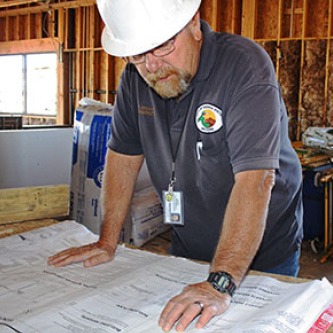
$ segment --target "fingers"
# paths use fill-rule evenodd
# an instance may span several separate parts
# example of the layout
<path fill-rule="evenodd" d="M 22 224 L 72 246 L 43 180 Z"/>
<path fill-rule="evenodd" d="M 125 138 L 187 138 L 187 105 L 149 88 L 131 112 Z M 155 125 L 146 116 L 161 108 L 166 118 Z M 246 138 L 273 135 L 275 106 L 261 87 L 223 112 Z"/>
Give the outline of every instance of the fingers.
<path fill-rule="evenodd" d="M 160 319 L 159 324 L 163 330 L 167 332 L 171 330 L 175 323 L 178 321 L 175 327 L 176 331 L 181 332 L 185 330 L 188 326 L 196 317 L 200 316 L 195 328 L 201 328 L 205 326 L 217 313 L 217 307 L 209 305 L 205 306 L 202 302 L 200 307 L 200 302 L 195 302 L 184 305 L 179 303 L 169 303 L 162 313 Z"/>
<path fill-rule="evenodd" d="M 71 249 L 64 250 L 53 256 L 48 258 L 48 265 L 51 265 L 59 267 L 69 264 L 71 262 L 75 262 L 74 258 L 70 259 L 71 258 L 71 254 L 76 252 L 79 249 L 77 248 L 69 248 Z"/>
<path fill-rule="evenodd" d="M 192 321 L 198 317 L 198 320 L 195 327 L 199 329 L 204 327 L 215 316 L 224 312 L 230 304 L 231 298 L 229 295 L 219 293 L 208 284 L 206 283 L 200 283 L 202 284 L 191 285 L 185 288 L 182 293 L 169 301 L 162 312 L 158 323 L 164 331 L 169 332 L 175 324 L 176 331 L 181 332 L 185 330 Z"/>
<path fill-rule="evenodd" d="M 201 315 L 196 324 L 195 327 L 199 329 L 203 328 L 213 317 L 217 315 L 218 311 L 217 307 L 213 305 L 209 305 L 203 310 Z"/>
<path fill-rule="evenodd" d="M 85 267 L 95 266 L 95 265 L 109 261 L 113 258 L 114 254 L 101 247 L 96 243 L 91 244 L 80 247 L 72 248 L 62 251 L 48 259 L 48 264 L 58 267 L 61 267 L 69 264 L 83 261 Z"/>
<path fill-rule="evenodd" d="M 169 302 L 168 304 L 162 313 L 160 318 L 159 323 L 163 330 L 167 332 L 170 331 L 174 324 L 178 321 L 176 328 L 177 331 L 181 331 L 185 330 L 188 325 L 202 312 L 201 307 L 196 303 L 189 304 L 185 304 Z"/>

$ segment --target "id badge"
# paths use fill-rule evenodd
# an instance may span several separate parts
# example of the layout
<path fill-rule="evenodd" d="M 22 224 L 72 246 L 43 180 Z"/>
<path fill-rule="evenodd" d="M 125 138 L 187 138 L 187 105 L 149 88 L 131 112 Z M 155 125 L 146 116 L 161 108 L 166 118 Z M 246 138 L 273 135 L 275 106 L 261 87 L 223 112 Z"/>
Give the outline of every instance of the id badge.
<path fill-rule="evenodd" d="M 184 221 L 183 202 L 183 193 L 180 191 L 163 191 L 163 207 L 164 223 L 168 224 L 179 225 L 184 225 Z"/>

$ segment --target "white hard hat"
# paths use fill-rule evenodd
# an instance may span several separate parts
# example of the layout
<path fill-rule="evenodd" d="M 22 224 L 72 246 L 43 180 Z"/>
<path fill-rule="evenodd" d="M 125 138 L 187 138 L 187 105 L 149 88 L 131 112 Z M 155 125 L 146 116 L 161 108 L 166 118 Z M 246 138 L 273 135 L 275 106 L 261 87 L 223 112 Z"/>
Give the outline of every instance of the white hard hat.
<path fill-rule="evenodd" d="M 105 25 L 102 35 L 102 45 L 106 52 L 115 56 L 128 56 L 140 54 L 159 46 L 182 30 L 191 19 L 199 8 L 201 0 L 97 0 L 98 9 Z"/>

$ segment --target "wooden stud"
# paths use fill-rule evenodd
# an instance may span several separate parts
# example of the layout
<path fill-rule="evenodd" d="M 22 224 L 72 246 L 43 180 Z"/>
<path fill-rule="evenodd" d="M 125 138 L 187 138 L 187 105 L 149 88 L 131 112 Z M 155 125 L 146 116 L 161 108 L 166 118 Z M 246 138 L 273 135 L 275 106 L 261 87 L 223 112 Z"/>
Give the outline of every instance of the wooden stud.
<path fill-rule="evenodd" d="M 332 0 L 329 0 L 328 18 L 327 35 L 327 43 L 326 58 L 326 62 L 325 73 L 326 71 L 325 78 L 325 99 L 323 117 L 323 125 L 324 127 L 328 126 L 328 117 L 327 119 L 328 112 L 327 107 L 328 109 L 328 101 L 329 95 L 328 97 L 329 82 L 330 72 L 329 74 L 330 64 L 330 57 L 331 41 L 330 37 L 332 26 L 331 18 L 332 16 Z"/>
<path fill-rule="evenodd" d="M 231 33 L 238 34 L 242 33 L 241 32 L 240 30 L 241 24 L 240 23 L 241 17 L 240 19 L 241 7 L 241 1 L 237 0 L 233 0 L 233 12 L 231 24 Z"/>
<path fill-rule="evenodd" d="M 282 0 L 279 0 L 278 7 L 278 25 L 277 42 L 276 61 L 276 71 L 277 77 L 279 80 L 280 72 L 280 61 L 281 53 L 280 49 L 281 41 L 281 34 L 282 28 L 281 30 L 282 24 Z"/>
<path fill-rule="evenodd" d="M 10 18 L 7 16 L 6 18 L 5 16 L 6 22 L 6 35 L 5 40 L 8 41 L 9 41 L 9 30 L 10 32 L 9 23 Z"/>
<path fill-rule="evenodd" d="M 27 31 L 27 39 L 31 39 L 31 29 L 30 31 L 31 23 L 31 15 L 30 12 L 27 16 L 27 26 L 25 28 Z"/>
<path fill-rule="evenodd" d="M 256 0 L 243 0 L 242 9 L 242 29 L 241 34 L 246 37 L 252 39 L 256 38 L 255 34 L 256 18 Z"/>
<path fill-rule="evenodd" d="M 13 21 L 14 25 L 13 23 L 13 34 L 14 40 L 18 40 L 20 39 L 19 32 L 19 16 L 18 16 L 14 18 Z"/>
<path fill-rule="evenodd" d="M 76 60 L 75 64 L 76 68 L 76 92 L 77 90 L 75 101 L 75 108 L 78 103 L 78 102 L 81 98 L 81 89 L 83 89 L 81 76 L 82 76 L 82 70 L 81 63 L 82 65 L 81 56 L 81 52 L 76 52 Z M 75 29 L 75 38 L 76 36 L 75 42 L 76 48 L 80 48 L 81 34 L 82 36 L 81 29 L 82 16 L 81 13 L 81 8 L 77 8 L 75 11 L 76 24 Z"/>
<path fill-rule="evenodd" d="M 65 115 L 65 102 L 64 104 L 65 99 L 64 95 L 65 91 L 65 82 L 68 83 L 63 79 L 65 79 L 64 68 L 65 68 L 64 59 L 65 59 L 63 50 L 64 40 L 64 31 L 65 13 L 65 9 L 58 9 L 58 27 L 57 34 L 59 42 L 58 59 L 59 59 L 58 64 L 58 107 L 57 118 L 56 122 L 60 125 L 69 123 L 67 119 L 68 115 Z M 68 88 L 66 92 L 68 95 Z"/>
<path fill-rule="evenodd" d="M 302 94 L 303 72 L 304 65 L 305 49 L 305 41 L 306 19 L 307 15 L 306 4 L 306 0 L 303 0 L 303 6 L 304 10 L 303 12 L 302 33 L 301 55 L 300 75 L 300 79 L 298 103 L 297 125 L 296 130 L 296 139 L 297 141 L 301 141 L 302 129 L 302 120 L 303 116 L 302 105 Z"/>
<path fill-rule="evenodd" d="M 95 30 L 95 7 L 88 7 L 89 11 L 89 21 L 90 35 L 89 33 L 90 39 L 90 45 L 88 45 L 92 48 L 90 51 L 90 79 L 89 84 L 90 94 L 91 98 L 95 99 L 99 99 L 95 93 L 95 77 L 96 73 L 95 68 L 95 50 L 94 52 L 95 36 L 94 32 Z"/>
<path fill-rule="evenodd" d="M 43 21 L 42 14 L 43 13 L 39 13 L 37 14 L 36 15 L 36 29 L 35 27 L 36 34 L 35 38 L 40 39 L 42 38 L 43 24 L 42 19 Z"/>
<path fill-rule="evenodd" d="M 217 15 L 212 15 L 212 29 L 216 31 L 217 29 L 218 31 L 217 19 Z M 219 8 L 218 4 L 219 0 L 212 0 L 212 12 L 214 13 L 218 12 L 218 6 Z"/>
<path fill-rule="evenodd" d="M 5 41 L 6 41 L 6 25 L 7 19 L 3 17 L 1 18 L 0 19 L 0 32 L 1 30 L 0 38 L 0 42 Z"/>

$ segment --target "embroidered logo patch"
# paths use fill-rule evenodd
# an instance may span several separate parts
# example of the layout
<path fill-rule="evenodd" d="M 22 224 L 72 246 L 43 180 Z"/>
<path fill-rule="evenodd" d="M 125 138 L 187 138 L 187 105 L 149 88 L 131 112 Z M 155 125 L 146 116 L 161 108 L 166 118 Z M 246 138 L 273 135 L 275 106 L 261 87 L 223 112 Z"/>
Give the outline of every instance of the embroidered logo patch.
<path fill-rule="evenodd" d="M 214 106 L 210 104 L 203 104 L 197 109 L 196 114 L 196 120 L 195 118 L 196 125 L 199 130 L 200 131 L 204 133 L 213 133 L 217 131 L 223 126 L 222 115 L 222 110 L 221 110 Z"/>
<path fill-rule="evenodd" d="M 140 105 L 138 110 L 138 114 L 140 115 L 147 116 L 155 116 L 155 112 L 153 107 L 147 106 L 142 106 Z"/>

